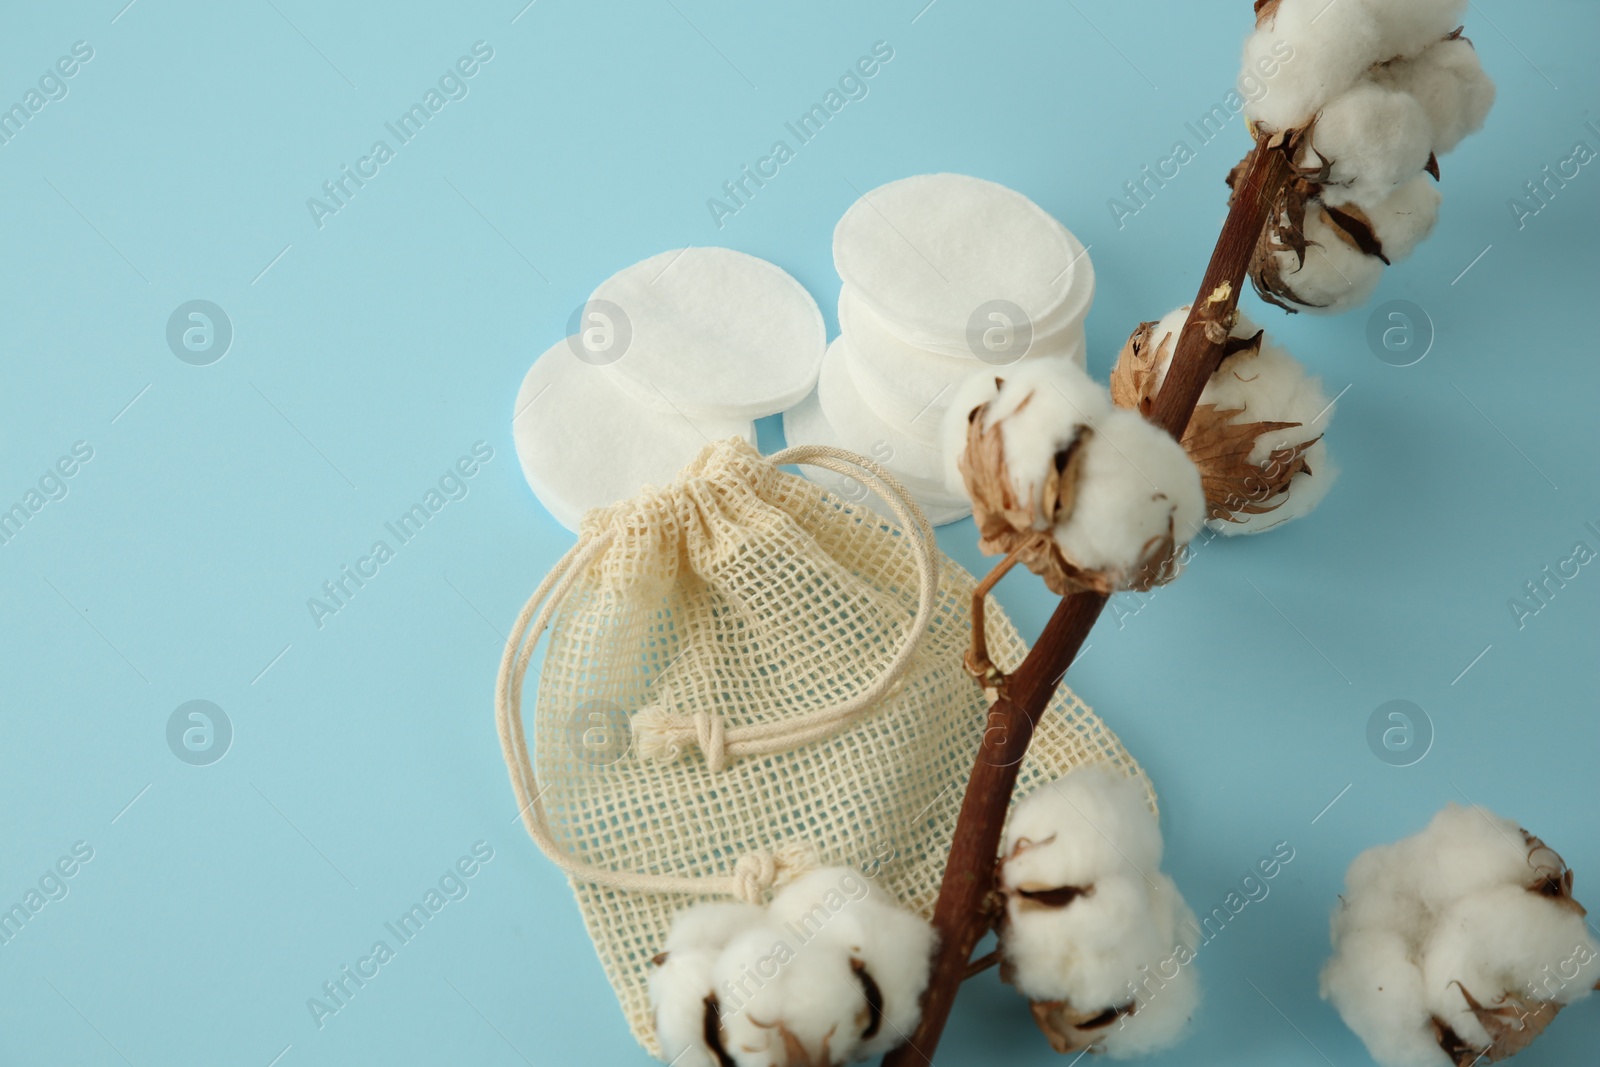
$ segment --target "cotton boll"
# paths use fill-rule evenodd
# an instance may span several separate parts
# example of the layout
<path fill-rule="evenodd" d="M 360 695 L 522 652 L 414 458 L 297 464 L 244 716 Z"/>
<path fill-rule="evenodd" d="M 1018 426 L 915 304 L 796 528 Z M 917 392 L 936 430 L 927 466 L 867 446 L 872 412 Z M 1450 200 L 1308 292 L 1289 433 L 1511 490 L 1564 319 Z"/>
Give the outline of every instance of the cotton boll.
<path fill-rule="evenodd" d="M 1140 782 L 1111 767 L 1098 764 L 1078 769 L 1028 795 L 1013 810 L 1003 840 L 999 884 L 1007 899 L 1008 931 L 1002 943 L 1019 989 L 1035 1000 L 1066 999 L 1081 1007 L 1112 1007 L 1127 999 L 1125 985 L 1140 962 L 1150 962 L 1163 952 L 1161 933 L 1149 919 L 1152 911 L 1151 880 L 1157 875 L 1162 849 L 1160 830 Z"/>
<path fill-rule="evenodd" d="M 988 384 L 963 382 L 961 401 L 950 410 L 944 461 L 953 462 L 972 504 L 982 552 L 993 554 L 1013 553 L 1060 595 L 1086 589 L 1107 593 L 1123 589 L 1147 589 L 1177 576 L 1176 549 L 1193 535 L 1205 513 L 1198 474 L 1182 448 L 1159 428 L 1134 414 L 1111 407 L 1108 393 L 1071 362 L 1049 358 L 996 374 L 992 399 L 974 410 L 967 403 L 990 392 Z"/>
<path fill-rule="evenodd" d="M 1199 473 L 1180 444 L 1159 427 L 1132 411 L 1112 408 L 1094 424 L 1079 471 L 1078 498 L 1066 522 L 1056 525 L 1053 536 L 1063 555 L 1081 567 L 1114 575 L 1118 585 L 1132 583 L 1165 538 L 1177 545 L 1186 544 L 1199 529 L 1207 514 Z"/>
<path fill-rule="evenodd" d="M 903 1042 L 920 1020 L 920 999 L 927 986 L 936 936 L 929 922 L 902 908 L 860 872 L 850 868 L 833 867 L 810 872 L 781 890 L 770 905 L 771 920 L 795 941 L 826 943 L 844 952 L 863 987 L 871 990 L 875 1017 L 863 1028 L 860 1055 L 868 1057 L 883 1053 Z"/>
<path fill-rule="evenodd" d="M 1422 974 L 1411 958 L 1407 942 L 1397 934 L 1382 930 L 1360 930 L 1345 937 L 1338 953 L 1325 967 L 1321 977 L 1321 995 L 1335 1005 L 1343 1021 L 1365 1044 L 1374 1059 L 1384 1067 L 1453 1067 L 1433 1035 L 1430 1012 L 1425 1001 Z"/>
<path fill-rule="evenodd" d="M 1481 128 L 1495 100 L 1497 87 L 1484 71 L 1475 47 L 1463 37 L 1437 42 L 1411 59 L 1403 59 L 1375 68 L 1372 79 L 1386 87 L 1408 93 L 1416 99 L 1430 120 L 1433 150 L 1438 156 L 1448 153 L 1466 136 Z"/>
<path fill-rule="evenodd" d="M 998 879 L 1006 910 L 1001 930 L 1002 976 L 1032 1000 L 1034 1017 L 1059 1053 L 1094 1047 L 1115 1057 L 1143 1054 L 1176 1042 L 1199 1000 L 1192 950 L 1183 942 L 1199 927 L 1173 881 L 1159 870 L 1162 838 L 1140 782 L 1103 763 L 1078 769 L 1020 801 L 1008 821 Z"/>
<path fill-rule="evenodd" d="M 1271 19 L 1246 40 L 1238 90 L 1247 101 L 1244 113 L 1253 123 L 1273 133 L 1303 126 L 1328 101 L 1351 86 L 1373 64 L 1386 58 L 1384 36 L 1371 10 L 1363 4 L 1322 0 L 1282 0 Z"/>
<path fill-rule="evenodd" d="M 1407 258 L 1417 246 L 1431 234 L 1437 219 L 1442 197 L 1435 181 L 1427 174 L 1419 174 L 1401 185 L 1367 214 L 1385 257 L 1393 264 Z"/>
<path fill-rule="evenodd" d="M 694 905 L 675 915 L 664 950 L 648 977 L 648 988 L 655 1017 L 656 1033 L 666 1059 L 683 1067 L 720 1067 L 716 1052 L 706 1041 L 708 1011 L 714 1013 L 717 1009 L 708 1005 L 708 998 L 714 998 L 716 961 L 727 941 L 764 920 L 763 910 L 750 905 L 718 902 Z"/>
<path fill-rule="evenodd" d="M 1506 1059 L 1534 1041 L 1565 1005 L 1587 996 L 1600 976 L 1600 950 L 1572 893 L 1572 875 L 1557 854 L 1514 823 L 1481 809 L 1450 804 L 1417 835 L 1364 853 L 1351 865 L 1342 902 L 1330 925 L 1334 954 L 1323 971 L 1322 991 L 1383 1067 L 1429 1067 Z"/>
<path fill-rule="evenodd" d="M 1363 304 L 1371 295 L 1381 276 L 1384 265 L 1379 258 L 1362 253 L 1337 234 L 1314 201 L 1305 214 L 1304 230 L 1307 246 L 1303 261 L 1298 261 L 1293 251 L 1282 251 L 1271 254 L 1283 286 L 1274 294 L 1285 297 L 1305 310 L 1318 314 L 1336 314 Z"/>
<path fill-rule="evenodd" d="M 1373 207 L 1394 191 L 1397 185 L 1424 171 L 1432 148 L 1433 127 L 1421 104 L 1411 96 L 1365 79 L 1326 105 L 1317 118 L 1311 137 L 1311 152 L 1299 161 L 1302 165 L 1329 164 L 1330 170 L 1320 196 L 1329 204 L 1354 203 L 1363 207 Z"/>
<path fill-rule="evenodd" d="M 795 1063 L 844 1063 L 860 1055 L 860 1036 L 870 1022 L 867 996 L 844 951 L 822 940 L 795 946 L 792 936 L 770 924 L 744 932 L 730 942 L 717 961 L 714 974 L 720 1000 L 720 1022 L 724 1050 L 738 1067 L 787 1067 Z"/>

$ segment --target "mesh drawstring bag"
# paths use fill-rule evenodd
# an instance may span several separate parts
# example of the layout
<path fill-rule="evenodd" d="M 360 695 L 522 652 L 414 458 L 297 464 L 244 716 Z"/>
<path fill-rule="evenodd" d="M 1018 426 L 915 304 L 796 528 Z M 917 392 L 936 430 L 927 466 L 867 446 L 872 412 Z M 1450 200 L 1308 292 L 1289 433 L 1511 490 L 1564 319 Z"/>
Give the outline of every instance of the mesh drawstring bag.
<path fill-rule="evenodd" d="M 500 666 L 496 705 L 500 739 L 525 826 L 537 845 L 568 874 L 590 937 L 636 1039 L 658 1056 L 646 977 L 677 910 L 702 899 L 733 897 L 755 903 L 799 872 L 822 863 L 857 866 L 911 911 L 931 916 L 967 778 L 987 723 L 987 699 L 963 667 L 974 579 L 937 549 L 931 528 L 906 490 L 879 465 L 841 449 L 804 445 L 765 459 L 741 439 L 708 445 L 671 486 L 587 514 L 575 545 L 543 581 L 518 617 Z M 1040 721 L 1021 772 L 1019 788 L 1029 790 L 1090 761 L 1108 761 L 1149 783 L 1115 736 L 1063 685 Z M 899 525 L 778 468 L 800 462 L 860 481 L 883 498 Z M 990 655 L 1003 669 L 1013 668 L 1027 651 L 1005 613 L 991 601 L 985 613 Z M 547 637 L 531 720 L 532 761 L 520 698 L 536 646 Z"/>

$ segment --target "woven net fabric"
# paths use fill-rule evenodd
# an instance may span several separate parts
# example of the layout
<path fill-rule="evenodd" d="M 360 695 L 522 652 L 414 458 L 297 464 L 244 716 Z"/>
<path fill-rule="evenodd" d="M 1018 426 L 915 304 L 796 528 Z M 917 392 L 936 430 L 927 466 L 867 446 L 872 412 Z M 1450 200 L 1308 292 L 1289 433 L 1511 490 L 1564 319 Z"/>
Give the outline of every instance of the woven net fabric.
<path fill-rule="evenodd" d="M 906 533 L 868 508 L 850 505 L 776 466 L 738 440 L 712 445 L 669 487 L 588 515 L 582 536 L 609 532 L 609 541 L 556 605 L 528 724 L 547 833 L 566 856 L 617 874 L 727 880 L 740 858 L 804 843 L 824 862 L 859 867 L 908 908 L 930 917 L 973 759 L 988 723 L 988 701 L 963 666 L 974 578 L 953 561 L 942 558 L 932 620 L 899 682 L 864 714 L 827 736 L 787 751 L 732 759 L 719 771 L 692 747 L 675 759 L 645 759 L 630 740 L 629 718 L 642 707 L 716 714 L 729 728 L 792 719 L 831 708 L 874 681 L 895 655 L 918 608 L 918 574 Z M 588 932 L 634 1036 L 658 1056 L 646 984 L 651 957 L 661 951 L 673 914 L 708 893 L 656 893 L 616 888 L 607 877 L 571 879 Z M 1143 772 L 1094 712 L 1063 685 L 1042 718 L 1022 768 L 1018 789 L 1026 791 L 1091 761 L 1110 761 L 1150 786 Z M 1005 669 L 1018 664 L 1027 650 L 1005 613 L 991 600 L 986 613 L 990 656 Z"/>

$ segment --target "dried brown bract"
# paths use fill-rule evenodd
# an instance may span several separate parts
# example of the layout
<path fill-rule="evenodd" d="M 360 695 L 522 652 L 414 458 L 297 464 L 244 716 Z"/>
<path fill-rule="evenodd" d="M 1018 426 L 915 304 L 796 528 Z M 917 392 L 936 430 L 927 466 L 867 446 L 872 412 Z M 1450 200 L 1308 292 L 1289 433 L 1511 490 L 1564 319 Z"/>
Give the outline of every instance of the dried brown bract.
<path fill-rule="evenodd" d="M 1190 419 L 1181 443 L 1200 472 L 1209 520 L 1242 521 L 1242 517 L 1269 513 L 1281 505 L 1295 476 L 1310 472 L 1305 454 L 1321 435 L 1309 435 L 1299 442 L 1272 449 L 1262 461 L 1251 459 L 1261 436 L 1298 427 L 1301 423 L 1282 421 L 1238 421 L 1245 409 L 1201 402 Z M 1177 340 L 1173 333 L 1164 331 L 1156 337 L 1158 322 L 1145 322 L 1136 329 L 1124 347 L 1110 378 L 1113 403 L 1147 413 L 1151 410 L 1165 367 L 1169 364 Z M 1235 365 L 1260 351 L 1264 334 L 1258 330 L 1253 336 L 1228 338 L 1217 376 L 1237 373 Z"/>

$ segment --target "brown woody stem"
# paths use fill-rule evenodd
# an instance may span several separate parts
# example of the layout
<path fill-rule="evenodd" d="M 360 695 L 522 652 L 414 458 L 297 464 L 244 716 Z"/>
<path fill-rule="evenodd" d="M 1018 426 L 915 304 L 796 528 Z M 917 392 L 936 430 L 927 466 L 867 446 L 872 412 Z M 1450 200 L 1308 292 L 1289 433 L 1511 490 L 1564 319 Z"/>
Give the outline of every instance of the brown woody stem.
<path fill-rule="evenodd" d="M 1103 594 L 1081 593 L 1062 599 L 1030 652 L 1013 673 L 992 708 L 958 818 L 933 919 L 940 938 L 919 1025 L 907 1042 L 884 1058 L 884 1067 L 930 1064 L 977 942 L 991 926 L 983 902 L 990 892 L 1002 830 L 1020 767 L 1036 725 L 1108 599 Z M 1290 173 L 1284 150 L 1257 143 L 1234 193 L 1232 203 L 1150 417 L 1179 440 L 1206 384 L 1219 365 L 1252 254 L 1274 204 Z"/>
<path fill-rule="evenodd" d="M 972 961 L 968 964 L 964 979 L 969 979 L 978 975 L 997 965 L 1001 958 L 1001 949 L 997 948 L 987 954 Z"/>

